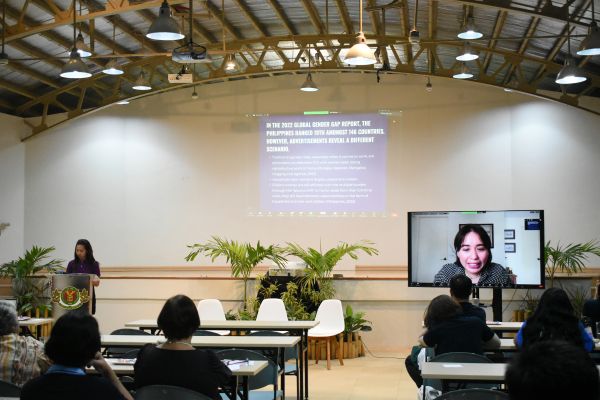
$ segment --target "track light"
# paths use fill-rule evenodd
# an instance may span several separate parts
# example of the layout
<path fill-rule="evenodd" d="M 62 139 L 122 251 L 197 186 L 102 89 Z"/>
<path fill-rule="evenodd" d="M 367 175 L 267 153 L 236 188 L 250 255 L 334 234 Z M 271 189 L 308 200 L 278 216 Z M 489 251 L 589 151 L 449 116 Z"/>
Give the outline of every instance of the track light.
<path fill-rule="evenodd" d="M 148 80 L 146 77 L 145 72 L 142 70 L 135 83 L 132 89 L 140 91 L 147 91 L 152 89 Z"/>
<path fill-rule="evenodd" d="M 473 77 L 473 75 L 469 70 L 469 69 L 465 63 L 463 62 L 459 70 L 453 76 L 453 78 L 458 79 L 468 79 Z"/>
<path fill-rule="evenodd" d="M 457 36 L 461 39 L 469 40 L 478 39 L 482 37 L 483 35 L 477 28 L 475 25 L 473 16 L 469 16 L 466 22 L 463 26 L 461 32 Z"/>
<path fill-rule="evenodd" d="M 363 8 L 361 0 L 359 2 L 359 32 L 356 37 L 356 43 L 350 48 L 345 57 L 344 62 L 350 65 L 371 65 L 376 63 L 374 52 L 368 47 L 363 31 L 362 20 Z"/>
<path fill-rule="evenodd" d="M 185 37 L 180 30 L 176 20 L 172 17 L 170 8 L 167 0 L 164 0 L 160 8 L 158 17 L 155 20 L 150 27 L 146 36 L 147 37 L 153 40 L 169 41 L 182 39 Z"/>
<path fill-rule="evenodd" d="M 462 54 L 458 55 L 455 60 L 462 61 L 470 61 L 475 60 L 479 58 L 479 56 L 472 48 L 469 42 L 465 42 Z"/>
<path fill-rule="evenodd" d="M 310 92 L 314 92 L 319 90 L 318 88 L 312 79 L 312 75 L 309 71 L 308 73 L 305 81 L 302 85 L 300 89 L 301 91 Z"/>
<path fill-rule="evenodd" d="M 89 71 L 87 66 L 81 59 L 76 48 L 73 48 L 70 54 L 70 57 L 66 64 L 63 67 L 60 76 L 64 78 L 75 79 L 89 78 L 92 75 Z"/>
<path fill-rule="evenodd" d="M 564 85 L 580 83 L 588 79 L 584 76 L 583 76 L 580 70 L 576 65 L 572 65 L 573 58 L 569 54 L 565 60 L 563 68 L 559 72 L 555 81 L 558 84 Z"/>
<path fill-rule="evenodd" d="M 125 72 L 117 65 L 117 59 L 114 58 L 110 60 L 102 71 L 104 74 L 111 75 L 121 75 Z"/>

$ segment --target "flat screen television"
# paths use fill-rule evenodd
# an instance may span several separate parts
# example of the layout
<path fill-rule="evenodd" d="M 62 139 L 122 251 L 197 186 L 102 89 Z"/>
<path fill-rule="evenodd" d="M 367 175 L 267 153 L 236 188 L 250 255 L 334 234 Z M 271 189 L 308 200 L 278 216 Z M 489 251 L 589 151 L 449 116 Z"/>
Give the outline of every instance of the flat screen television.
<path fill-rule="evenodd" d="M 468 275 L 477 287 L 504 288 L 545 288 L 545 277 L 543 260 L 544 242 L 544 210 L 505 210 L 503 211 L 424 211 L 408 213 L 408 278 L 410 287 L 448 287 L 450 278 L 455 274 L 460 273 Z"/>

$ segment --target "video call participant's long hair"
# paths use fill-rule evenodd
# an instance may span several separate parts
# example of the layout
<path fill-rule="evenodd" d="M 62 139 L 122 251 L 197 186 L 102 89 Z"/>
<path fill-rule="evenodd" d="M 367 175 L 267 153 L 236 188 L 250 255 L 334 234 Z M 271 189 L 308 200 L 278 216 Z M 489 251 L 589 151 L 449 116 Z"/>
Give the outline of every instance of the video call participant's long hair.
<path fill-rule="evenodd" d="M 483 229 L 481 225 L 475 224 L 466 224 L 461 227 L 457 233 L 454 240 L 454 246 L 456 258 L 455 264 L 461 265 L 457 254 L 460 249 L 463 242 L 465 238 L 468 233 L 473 232 L 477 234 L 480 238 L 484 247 L 485 247 L 488 253 L 488 258 L 487 262 L 483 267 L 487 267 L 492 261 L 491 243 L 491 239 L 487 232 Z"/>
<path fill-rule="evenodd" d="M 462 312 L 461 306 L 448 295 L 440 295 L 432 299 L 427 308 L 424 315 L 424 323 L 427 328 L 430 328 L 444 321 L 451 319 Z"/>
<path fill-rule="evenodd" d="M 542 294 L 537 307 L 532 316 L 528 319 L 523 331 L 523 349 L 536 342 L 551 340 L 563 340 L 571 343 L 575 345 L 583 347 L 584 343 L 579 328 L 579 321 L 575 315 L 573 307 L 565 291 L 558 288 L 549 288 Z"/>

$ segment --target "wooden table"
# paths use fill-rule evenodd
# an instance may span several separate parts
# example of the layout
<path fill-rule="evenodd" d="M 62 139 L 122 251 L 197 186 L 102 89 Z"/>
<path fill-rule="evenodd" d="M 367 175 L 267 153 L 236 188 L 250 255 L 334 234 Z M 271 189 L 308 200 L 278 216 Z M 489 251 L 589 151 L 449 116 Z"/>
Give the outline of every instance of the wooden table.
<path fill-rule="evenodd" d="M 221 329 L 239 332 L 244 331 L 258 331 L 262 330 L 275 331 L 288 331 L 292 335 L 299 336 L 301 339 L 298 349 L 298 378 L 297 383 L 298 399 L 303 399 L 307 400 L 309 396 L 308 363 L 308 330 L 318 325 L 319 321 L 278 321 L 230 320 L 222 321 L 201 320 L 200 329 Z M 143 330 L 148 330 L 154 334 L 158 330 L 157 319 L 141 319 L 126 323 L 125 326 L 131 328 L 137 328 Z"/>
<path fill-rule="evenodd" d="M 51 318 L 30 318 L 25 320 L 19 320 L 18 324 L 20 328 L 25 329 L 34 336 L 39 339 L 41 337 L 49 337 L 51 332 L 52 326 L 54 320 Z"/>
<path fill-rule="evenodd" d="M 228 365 L 232 373 L 232 375 L 236 377 L 236 385 L 235 392 L 237 392 L 237 388 L 240 384 L 239 380 L 242 379 L 241 385 L 243 389 L 242 391 L 244 399 L 247 399 L 249 391 L 248 380 L 249 377 L 255 376 L 267 367 L 268 363 L 267 361 L 262 361 L 258 360 L 256 361 L 252 361 L 235 364 L 231 366 Z M 125 364 L 119 363 L 118 359 L 105 358 L 105 359 L 113 371 L 118 375 L 134 375 L 134 364 Z M 85 372 L 95 374 L 98 372 L 92 367 L 87 367 Z"/>
<path fill-rule="evenodd" d="M 487 326 L 493 331 L 498 332 L 517 332 L 521 327 L 523 323 L 524 322 L 502 322 L 490 321 L 486 321 Z"/>

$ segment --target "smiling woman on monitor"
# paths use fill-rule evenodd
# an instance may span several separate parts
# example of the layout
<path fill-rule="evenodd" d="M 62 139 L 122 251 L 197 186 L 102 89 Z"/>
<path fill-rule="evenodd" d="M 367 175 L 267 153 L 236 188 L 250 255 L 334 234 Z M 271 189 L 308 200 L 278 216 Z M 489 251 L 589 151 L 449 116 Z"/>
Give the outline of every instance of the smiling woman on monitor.
<path fill-rule="evenodd" d="M 454 239 L 454 247 L 456 254 L 456 261 L 443 266 L 434 277 L 434 285 L 448 286 L 450 280 L 454 275 L 461 274 L 468 276 L 472 281 L 474 285 L 481 286 L 512 286 L 508 273 L 501 265 L 492 262 L 491 244 L 491 240 L 488 234 L 480 225 L 472 224 L 461 226 Z"/>

